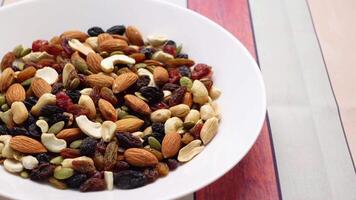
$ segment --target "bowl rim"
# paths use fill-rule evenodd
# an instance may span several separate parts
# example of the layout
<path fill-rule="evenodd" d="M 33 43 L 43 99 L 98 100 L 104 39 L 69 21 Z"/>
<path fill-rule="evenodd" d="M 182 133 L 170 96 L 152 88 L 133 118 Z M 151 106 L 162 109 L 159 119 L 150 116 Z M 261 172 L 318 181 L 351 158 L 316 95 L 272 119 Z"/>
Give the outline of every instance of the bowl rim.
<path fill-rule="evenodd" d="M 255 136 L 251 142 L 245 150 L 241 153 L 241 157 L 234 162 L 229 165 L 223 165 L 225 166 L 219 170 L 222 172 L 217 175 L 211 176 L 204 184 L 196 184 L 195 186 L 188 189 L 183 192 L 177 193 L 173 196 L 167 196 L 171 199 L 176 199 L 192 193 L 194 193 L 200 189 L 209 185 L 223 176 L 238 164 L 247 154 L 251 150 L 252 146 L 256 143 L 257 138 L 258 138 L 263 127 L 263 124 L 266 118 L 267 110 L 267 101 L 265 85 L 263 79 L 260 68 L 259 68 L 256 59 L 250 53 L 245 46 L 241 43 L 239 39 L 230 32 L 217 23 L 206 17 L 192 10 L 167 1 L 168 0 L 139 0 L 147 3 L 151 3 L 162 4 L 171 8 L 180 10 L 180 11 L 189 13 L 191 15 L 211 25 L 223 33 L 239 46 L 245 55 L 248 60 L 250 60 L 253 65 L 253 70 L 257 76 L 258 84 L 261 89 L 261 97 L 260 102 L 263 110 L 258 119 L 256 119 L 257 125 L 255 131 Z M 49 0 L 23 0 L 1 7 L 0 8 L 0 12 L 7 10 L 15 9 L 19 6 L 35 3 Z M 15 198 L 10 194 L 1 192 L 0 195 L 6 198 Z"/>

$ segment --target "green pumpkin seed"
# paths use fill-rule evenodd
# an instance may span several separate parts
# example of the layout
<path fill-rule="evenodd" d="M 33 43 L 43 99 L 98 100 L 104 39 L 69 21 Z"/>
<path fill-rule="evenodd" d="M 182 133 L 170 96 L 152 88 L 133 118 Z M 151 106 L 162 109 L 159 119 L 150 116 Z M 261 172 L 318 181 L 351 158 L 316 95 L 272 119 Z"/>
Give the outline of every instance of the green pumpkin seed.
<path fill-rule="evenodd" d="M 21 85 L 25 87 L 31 85 L 33 78 L 29 78 L 31 79 L 28 79 L 22 82 Z"/>
<path fill-rule="evenodd" d="M 154 154 L 156 158 L 160 161 L 163 160 L 163 156 L 161 152 L 155 149 L 151 148 L 146 148 L 146 150 L 147 150 L 153 154 Z"/>
<path fill-rule="evenodd" d="M 25 63 L 20 60 L 18 60 L 18 59 L 14 61 L 12 65 L 17 68 L 21 71 L 24 69 Z"/>
<path fill-rule="evenodd" d="M 151 136 L 149 137 L 148 138 L 148 142 L 151 148 L 155 149 L 159 151 L 161 150 L 161 145 L 159 141 L 155 138 Z"/>
<path fill-rule="evenodd" d="M 20 58 L 22 53 L 24 49 L 22 45 L 20 45 L 16 46 L 13 50 L 13 54 L 14 53 L 16 58 Z"/>
<path fill-rule="evenodd" d="M 64 121 L 59 121 L 61 122 L 58 122 L 54 124 L 49 128 L 48 133 L 51 133 L 56 134 L 60 132 L 64 127 L 65 123 Z"/>
<path fill-rule="evenodd" d="M 29 178 L 29 173 L 26 171 L 22 171 L 20 174 L 21 177 L 25 179 Z"/>
<path fill-rule="evenodd" d="M 8 104 L 3 104 L 1 107 L 1 108 L 4 112 L 8 111 L 10 107 L 9 106 Z"/>
<path fill-rule="evenodd" d="M 30 52 L 31 54 L 32 49 L 30 48 L 24 48 L 22 52 L 21 51 L 21 56 L 19 57 L 23 57 L 29 54 Z"/>
<path fill-rule="evenodd" d="M 186 86 L 188 91 L 190 91 L 192 87 L 193 84 L 191 79 L 187 77 L 183 76 L 185 77 L 180 78 L 180 85 L 182 86 Z"/>
<path fill-rule="evenodd" d="M 195 126 L 195 123 L 193 122 L 185 122 L 184 124 L 183 122 L 183 127 L 185 130 L 189 130 Z"/>
<path fill-rule="evenodd" d="M 61 190 L 67 189 L 67 185 L 64 183 L 52 177 L 48 179 L 48 182 L 54 187 L 58 189 L 63 189 Z"/>
<path fill-rule="evenodd" d="M 62 156 L 58 156 L 53 158 L 50 160 L 50 163 L 55 165 L 59 165 L 63 162 L 64 158 Z"/>
<path fill-rule="evenodd" d="M 62 180 L 70 178 L 74 173 L 74 170 L 72 168 L 68 168 L 59 166 L 54 170 L 54 177 L 59 180 Z"/>
<path fill-rule="evenodd" d="M 121 106 L 121 109 L 127 112 L 129 111 L 129 108 L 126 106 Z"/>
<path fill-rule="evenodd" d="M 125 117 L 125 116 L 129 114 L 125 111 L 119 108 L 115 111 L 117 111 L 117 115 L 119 119 L 121 119 Z"/>
<path fill-rule="evenodd" d="M 82 140 L 77 140 L 73 141 L 70 145 L 70 148 L 77 149 L 79 148 L 82 142 Z"/>
<path fill-rule="evenodd" d="M 177 54 L 177 55 L 181 53 L 183 46 L 181 43 L 177 48 L 176 50 Z"/>
<path fill-rule="evenodd" d="M 0 106 L 4 105 L 6 102 L 5 96 L 2 94 L 0 94 Z"/>

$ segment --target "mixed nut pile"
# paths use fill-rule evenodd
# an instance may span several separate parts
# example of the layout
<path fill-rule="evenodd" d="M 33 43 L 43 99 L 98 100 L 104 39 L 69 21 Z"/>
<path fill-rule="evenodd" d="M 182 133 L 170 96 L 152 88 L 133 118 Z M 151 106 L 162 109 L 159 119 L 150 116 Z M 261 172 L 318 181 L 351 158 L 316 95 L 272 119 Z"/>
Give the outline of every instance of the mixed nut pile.
<path fill-rule="evenodd" d="M 59 189 L 74 188 L 84 192 L 117 188 L 124 189 L 136 188 L 150 183 L 176 169 L 180 164 L 188 161 L 201 152 L 217 133 L 219 122 L 219 114 L 216 101 L 220 94 L 219 90 L 213 86 L 211 67 L 205 64 L 197 64 L 182 51 L 182 47 L 162 36 L 148 36 L 145 42 L 137 27 L 120 25 L 109 28 L 106 32 L 100 27 L 90 28 L 86 33 L 79 31 L 68 31 L 49 40 L 35 40 L 30 48 L 19 45 L 5 55 L 1 61 L 0 88 L 0 160 L 7 171 L 35 181 L 47 182 Z"/>

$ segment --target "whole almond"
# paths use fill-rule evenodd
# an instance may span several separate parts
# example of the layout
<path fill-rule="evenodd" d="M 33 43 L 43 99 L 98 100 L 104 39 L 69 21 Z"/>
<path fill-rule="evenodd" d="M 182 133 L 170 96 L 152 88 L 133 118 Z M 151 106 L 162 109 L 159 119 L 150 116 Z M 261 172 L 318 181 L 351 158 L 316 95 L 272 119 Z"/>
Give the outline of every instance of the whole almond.
<path fill-rule="evenodd" d="M 146 115 L 151 113 L 151 110 L 149 106 L 146 102 L 134 95 L 131 95 L 129 94 L 124 96 L 125 102 L 126 105 L 130 107 L 130 108 L 136 112 Z"/>
<path fill-rule="evenodd" d="M 89 86 L 91 87 L 95 87 L 95 86 L 100 88 L 103 87 L 107 87 L 111 88 L 114 81 L 114 78 L 111 77 L 103 74 L 94 74 L 86 77 L 86 80 Z"/>
<path fill-rule="evenodd" d="M 105 41 L 110 39 L 114 39 L 110 34 L 106 33 L 101 33 L 103 34 L 99 34 L 97 38 L 98 39 L 98 43 L 99 45 Z"/>
<path fill-rule="evenodd" d="M 13 83 L 14 79 L 14 71 L 10 68 L 6 68 L 0 75 L 0 92 L 5 92 L 12 83 Z"/>
<path fill-rule="evenodd" d="M 134 53 L 129 56 L 134 59 L 135 59 L 136 63 L 139 63 L 145 60 L 146 58 L 144 54 L 142 53 Z"/>
<path fill-rule="evenodd" d="M 26 136 L 14 136 L 10 141 L 10 147 L 13 149 L 22 153 L 28 154 L 32 154 L 43 153 L 47 152 L 47 150 L 42 144 L 42 143 L 36 140 Z"/>
<path fill-rule="evenodd" d="M 52 88 L 50 84 L 47 83 L 44 79 L 40 78 L 36 78 L 32 81 L 31 88 L 32 90 L 35 95 L 39 98 L 44 94 L 47 93 L 51 93 Z"/>
<path fill-rule="evenodd" d="M 60 38 L 75 39 L 77 39 L 81 42 L 85 42 L 85 41 L 88 37 L 89 36 L 85 33 L 77 30 L 70 30 L 72 31 L 67 31 L 61 34 Z"/>
<path fill-rule="evenodd" d="M 162 142 L 162 153 L 165 158 L 169 158 L 173 157 L 177 154 L 180 149 L 181 145 L 181 137 L 179 133 L 169 133 L 171 134 L 166 134 Z"/>
<path fill-rule="evenodd" d="M 99 73 L 100 71 L 101 73 L 101 66 L 100 64 L 103 59 L 99 54 L 91 52 L 87 55 L 86 60 L 89 70 L 95 74 Z"/>
<path fill-rule="evenodd" d="M 109 39 L 104 41 L 99 44 L 99 50 L 101 51 L 105 51 L 109 53 L 116 51 L 120 51 L 127 47 L 128 45 L 126 41 L 125 40 L 117 39 Z"/>
<path fill-rule="evenodd" d="M 77 139 L 81 137 L 82 135 L 82 133 L 80 129 L 78 128 L 71 128 L 67 129 L 64 129 L 57 134 L 56 137 L 59 139 L 63 139 L 67 141 L 72 141 Z"/>
<path fill-rule="evenodd" d="M 165 68 L 158 66 L 159 67 L 155 67 L 153 72 L 154 80 L 157 85 L 162 85 L 168 82 L 169 78 L 169 76 L 168 72 Z"/>
<path fill-rule="evenodd" d="M 36 72 L 36 68 L 32 66 L 28 67 L 21 71 L 20 72 L 17 76 L 16 79 L 16 81 L 21 83 L 22 82 L 31 78 L 35 76 Z"/>
<path fill-rule="evenodd" d="M 11 67 L 13 62 L 14 62 L 16 58 L 14 53 L 13 52 L 9 52 L 5 54 L 2 59 L 0 64 L 0 68 L 2 71 L 6 68 L 10 68 Z"/>
<path fill-rule="evenodd" d="M 118 132 L 134 132 L 140 129 L 141 127 L 144 123 L 144 121 L 140 119 L 136 118 L 125 118 L 127 119 L 122 119 L 115 122 L 117 127 L 116 130 Z"/>
<path fill-rule="evenodd" d="M 24 88 L 21 84 L 17 83 L 11 85 L 8 89 L 6 93 L 6 100 L 9 106 L 10 105 L 16 101 L 24 101 L 26 97 L 26 93 Z"/>
<path fill-rule="evenodd" d="M 158 160 L 153 154 L 148 151 L 144 149 L 136 148 L 129 148 L 124 152 L 125 160 L 130 164 L 134 166 L 141 167 L 155 166 L 158 162 Z"/>
<path fill-rule="evenodd" d="M 138 77 L 135 73 L 124 73 L 120 75 L 114 80 L 112 87 L 113 92 L 115 93 L 119 93 L 125 90 L 135 83 L 137 81 Z"/>
<path fill-rule="evenodd" d="M 192 60 L 183 58 L 176 58 L 174 59 L 169 60 L 165 63 L 170 67 L 179 67 L 184 65 L 190 67 L 194 65 L 196 63 Z"/>
<path fill-rule="evenodd" d="M 98 106 L 101 113 L 104 118 L 104 119 L 112 121 L 116 122 L 115 121 L 117 120 L 117 116 L 116 111 L 113 105 L 109 102 L 103 99 L 100 99 L 98 102 Z"/>
<path fill-rule="evenodd" d="M 111 35 L 114 39 L 118 39 L 125 40 L 127 42 L 129 42 L 127 37 L 125 35 L 111 34 Z"/>
<path fill-rule="evenodd" d="M 140 32 L 136 27 L 132 26 L 128 26 L 126 29 L 126 33 L 125 33 L 130 43 L 134 45 L 140 46 L 144 45 L 144 42 L 142 36 Z"/>
<path fill-rule="evenodd" d="M 193 97 L 191 92 L 186 92 L 183 98 L 183 102 L 182 103 L 189 106 L 190 107 L 192 106 L 193 102 Z"/>

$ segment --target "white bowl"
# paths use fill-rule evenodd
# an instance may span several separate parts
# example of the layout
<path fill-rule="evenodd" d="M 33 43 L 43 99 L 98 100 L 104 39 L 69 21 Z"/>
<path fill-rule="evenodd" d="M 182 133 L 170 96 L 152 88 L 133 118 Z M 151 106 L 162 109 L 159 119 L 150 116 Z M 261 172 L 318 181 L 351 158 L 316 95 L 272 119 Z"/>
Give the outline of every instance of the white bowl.
<path fill-rule="evenodd" d="M 253 58 L 237 39 L 218 25 L 204 17 L 191 11 L 164 2 L 147 0 L 63 0 L 59 1 L 51 0 L 30 0 L 0 9 L 0 23 L 1 27 L 0 36 L 0 52 L 1 56 L 18 44 L 30 46 L 32 41 L 36 39 L 49 39 L 53 36 L 70 29 L 79 29 L 85 31 L 92 26 L 96 25 L 106 28 L 119 24 L 134 25 L 140 28 L 144 36 L 152 34 L 163 34 L 183 45 L 184 52 L 199 63 L 206 63 L 213 66 L 215 83 L 223 92 L 219 102 L 221 106 L 222 120 L 218 135 L 207 146 L 204 151 L 188 163 L 180 167 L 166 177 L 160 179 L 154 183 L 134 190 L 117 190 L 100 192 L 84 193 L 70 190 L 60 191 L 49 186 L 26 180 L 8 173 L 0 168 L 0 194 L 7 197 L 18 199 L 78 199 L 172 199 L 195 191 L 216 180 L 238 163 L 249 150 L 254 143 L 260 131 L 265 115 L 266 104 L 264 87 L 260 72 Z"/>

